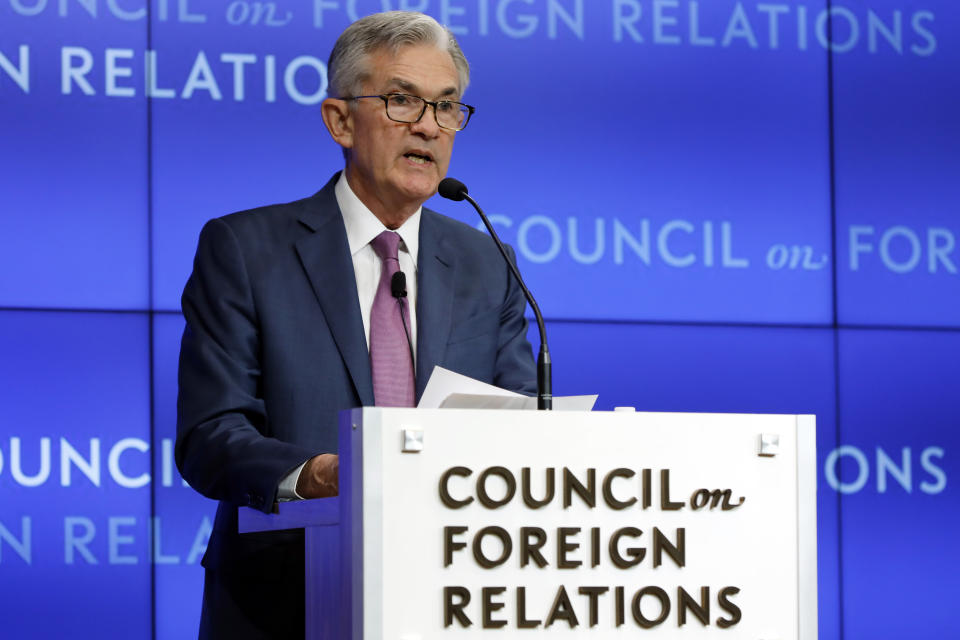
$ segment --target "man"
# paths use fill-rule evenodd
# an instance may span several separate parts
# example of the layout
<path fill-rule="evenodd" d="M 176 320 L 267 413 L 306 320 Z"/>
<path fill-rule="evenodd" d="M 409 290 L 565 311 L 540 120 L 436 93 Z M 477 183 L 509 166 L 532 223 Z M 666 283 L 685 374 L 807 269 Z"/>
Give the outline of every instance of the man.
<path fill-rule="evenodd" d="M 345 167 L 318 194 L 300 201 L 243 212 L 210 221 L 201 232 L 194 268 L 182 297 L 186 326 L 181 349 L 176 457 L 180 472 L 197 491 L 221 502 L 203 564 L 206 570 L 201 637 L 260 638 L 303 636 L 303 538 L 297 532 L 237 535 L 237 507 L 248 505 L 268 512 L 277 499 L 334 496 L 337 490 L 337 415 L 341 410 L 363 405 L 414 406 L 436 364 L 511 390 L 533 393 L 536 385 L 532 354 L 526 338 L 525 301 L 491 240 L 477 230 L 422 208 L 446 173 L 456 132 L 465 126 L 473 109 L 459 102 L 469 78 L 468 64 L 452 35 L 431 18 L 417 13 L 387 12 L 354 22 L 339 38 L 327 63 L 332 97 L 322 103 L 322 117 L 331 137 L 344 149 Z M 406 298 L 394 289 L 398 270 L 406 275 Z"/>

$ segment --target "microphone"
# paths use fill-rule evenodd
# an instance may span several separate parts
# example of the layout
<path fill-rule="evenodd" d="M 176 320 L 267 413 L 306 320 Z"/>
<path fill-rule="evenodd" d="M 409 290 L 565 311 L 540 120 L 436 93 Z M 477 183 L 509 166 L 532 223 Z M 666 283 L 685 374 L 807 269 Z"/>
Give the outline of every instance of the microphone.
<path fill-rule="evenodd" d="M 406 281 L 405 273 L 402 271 L 396 271 L 391 278 L 391 293 L 394 298 L 402 298 L 407 296 Z"/>
<path fill-rule="evenodd" d="M 523 280 L 516 266 L 510 261 L 505 248 L 489 220 L 475 200 L 468 195 L 467 187 L 461 182 L 453 178 L 447 177 L 441 181 L 438 187 L 438 192 L 442 197 L 456 201 L 467 200 L 475 209 L 478 213 L 513 275 L 516 279 L 534 313 L 540 335 L 541 345 L 537 365 L 538 391 L 538 410 L 552 410 L 552 365 L 547 342 L 545 326 L 539 307 Z"/>
<path fill-rule="evenodd" d="M 456 201 L 462 201 L 467 197 L 468 191 L 467 187 L 460 181 L 450 177 L 447 177 L 440 182 L 438 188 L 438 192 L 442 197 Z"/>
<path fill-rule="evenodd" d="M 407 324 L 404 304 L 402 299 L 407 297 L 406 279 L 404 271 L 397 270 L 391 278 L 390 286 L 392 296 L 397 299 L 400 314 L 405 336 L 407 338 L 410 360 L 415 372 L 415 362 L 412 342 Z"/>

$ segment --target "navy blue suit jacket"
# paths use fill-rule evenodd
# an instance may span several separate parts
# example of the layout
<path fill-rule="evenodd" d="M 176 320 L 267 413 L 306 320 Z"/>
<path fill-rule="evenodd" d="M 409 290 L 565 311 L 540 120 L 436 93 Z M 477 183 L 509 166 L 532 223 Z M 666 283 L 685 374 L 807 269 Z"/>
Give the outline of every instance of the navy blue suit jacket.
<path fill-rule="evenodd" d="M 221 501 L 203 565 L 209 568 L 238 567 L 276 540 L 237 535 L 236 507 L 247 505 L 269 512 L 275 500 L 278 484 L 286 474 L 317 453 L 337 452 L 337 421 L 340 410 L 374 404 L 372 380 L 353 267 L 342 217 L 333 191 L 338 174 L 318 193 L 304 200 L 246 211 L 211 220 L 201 231 L 193 272 L 183 292 L 182 306 L 187 325 L 181 344 L 176 459 L 183 477 L 203 495 Z M 422 212 L 418 261 L 417 344 L 416 390 L 418 400 L 435 364 L 513 391 L 536 393 L 536 377 L 531 348 L 526 338 L 525 299 L 490 238 L 473 228 L 426 209 Z"/>

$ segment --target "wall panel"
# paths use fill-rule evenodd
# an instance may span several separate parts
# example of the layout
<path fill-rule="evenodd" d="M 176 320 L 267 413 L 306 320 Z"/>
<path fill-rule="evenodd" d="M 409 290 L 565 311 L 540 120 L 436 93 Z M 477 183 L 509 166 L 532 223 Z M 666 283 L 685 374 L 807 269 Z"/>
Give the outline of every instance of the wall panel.
<path fill-rule="evenodd" d="M 88 637 L 126 639 L 149 638 L 151 631 L 150 494 L 150 443 L 148 321 L 145 314 L 59 313 L 0 311 L 0 406 L 4 407 L 0 424 L 0 492 L 3 508 L 0 512 L 0 625 L 3 637 L 20 638 Z"/>

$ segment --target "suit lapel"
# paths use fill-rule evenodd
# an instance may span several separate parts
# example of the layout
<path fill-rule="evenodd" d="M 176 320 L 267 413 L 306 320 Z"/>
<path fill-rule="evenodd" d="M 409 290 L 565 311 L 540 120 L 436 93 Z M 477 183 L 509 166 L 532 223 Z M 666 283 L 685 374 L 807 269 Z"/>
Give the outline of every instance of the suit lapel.
<path fill-rule="evenodd" d="M 456 272 L 455 254 L 444 238 L 436 221 L 439 214 L 423 209 L 420 228 L 420 244 L 418 260 L 417 345 L 416 400 L 419 401 L 434 366 L 442 362 L 451 327 L 453 303 L 454 280 Z"/>
<path fill-rule="evenodd" d="M 338 175 L 334 177 L 313 199 L 316 204 L 299 218 L 300 222 L 313 232 L 296 241 L 296 249 L 325 317 L 333 338 L 344 361 L 362 405 L 371 407 L 374 403 L 372 379 L 353 266 L 341 213 L 337 204 L 333 189 Z"/>

